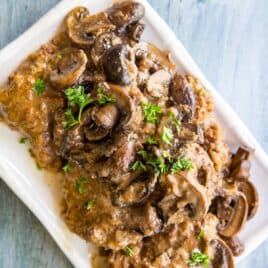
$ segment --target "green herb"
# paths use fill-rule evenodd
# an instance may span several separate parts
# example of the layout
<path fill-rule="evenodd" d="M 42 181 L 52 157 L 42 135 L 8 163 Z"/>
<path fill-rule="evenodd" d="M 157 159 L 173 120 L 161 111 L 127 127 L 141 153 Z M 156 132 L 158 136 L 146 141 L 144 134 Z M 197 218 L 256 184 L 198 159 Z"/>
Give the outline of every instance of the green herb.
<path fill-rule="evenodd" d="M 127 256 L 132 257 L 134 255 L 134 251 L 133 250 L 130 246 L 126 246 L 125 249 L 124 249 Z"/>
<path fill-rule="evenodd" d="M 37 96 L 40 96 L 44 91 L 46 87 L 46 86 L 43 80 L 39 79 L 38 78 L 35 82 L 34 86 L 33 87 L 34 91 L 36 92 Z"/>
<path fill-rule="evenodd" d="M 189 170 L 193 169 L 193 165 L 191 161 L 188 160 L 183 157 L 182 157 L 178 159 L 172 164 L 172 165 L 171 169 L 172 173 L 176 173 L 180 171 Z"/>
<path fill-rule="evenodd" d="M 168 115 L 172 120 L 171 122 L 178 130 L 179 128 L 181 124 L 182 123 L 178 120 L 173 112 L 169 112 Z"/>
<path fill-rule="evenodd" d="M 81 194 L 82 194 L 86 192 L 85 187 L 84 187 L 87 182 L 87 179 L 84 177 L 80 177 L 76 182 L 75 189 L 76 187 L 76 191 L 80 193 Z"/>
<path fill-rule="evenodd" d="M 203 229 L 201 229 L 199 233 L 197 238 L 200 240 L 203 240 L 205 235 L 205 230 Z"/>
<path fill-rule="evenodd" d="M 69 173 L 70 172 L 72 168 L 70 164 L 71 163 L 67 163 L 67 164 L 63 166 L 62 170 L 67 173 Z"/>
<path fill-rule="evenodd" d="M 142 106 L 145 117 L 146 122 L 152 123 L 156 124 L 159 123 L 159 119 L 161 115 L 161 108 L 160 106 L 146 103 L 143 103 Z"/>
<path fill-rule="evenodd" d="M 80 123 L 82 113 L 85 107 L 89 104 L 93 102 L 93 100 L 83 91 L 85 90 L 83 86 L 79 86 L 75 88 L 74 87 L 68 88 L 64 91 L 70 105 L 71 106 L 79 106 L 79 111 L 77 121 Z"/>
<path fill-rule="evenodd" d="M 92 200 L 88 200 L 86 203 L 86 209 L 89 210 L 93 207 L 94 201 Z"/>
<path fill-rule="evenodd" d="M 146 171 L 146 166 L 140 161 L 135 161 L 133 165 L 131 167 L 132 172 L 133 171 L 142 170 Z"/>
<path fill-rule="evenodd" d="M 188 262 L 188 265 L 192 266 L 199 265 L 203 265 L 204 267 L 208 267 L 210 259 L 208 258 L 210 257 L 200 252 L 196 251 L 194 252 L 192 252 L 190 259 Z"/>
<path fill-rule="evenodd" d="M 146 160 L 148 156 L 148 153 L 144 150 L 140 150 L 139 152 L 138 150 L 138 155 L 142 156 L 143 159 Z"/>
<path fill-rule="evenodd" d="M 148 144 L 152 145 L 156 145 L 157 144 L 157 140 L 156 139 L 152 137 L 148 137 L 146 141 Z"/>
<path fill-rule="evenodd" d="M 164 174 L 168 173 L 169 170 L 167 164 L 166 166 L 165 161 L 162 157 L 158 157 L 157 159 L 148 160 L 146 163 L 149 165 L 151 165 L 154 169 L 156 174 Z"/>
<path fill-rule="evenodd" d="M 166 127 L 165 128 L 164 126 L 162 135 L 161 137 L 163 141 L 167 144 L 170 144 L 173 138 L 173 134 L 171 129 Z"/>
<path fill-rule="evenodd" d="M 21 139 L 20 137 L 19 143 L 21 144 L 25 144 L 28 139 L 29 138 L 23 137 Z"/>
<path fill-rule="evenodd" d="M 98 94 L 98 101 L 100 105 L 104 105 L 108 103 L 114 103 L 116 102 L 115 98 L 112 97 L 104 94 L 104 92 L 102 88 L 98 88 L 97 90 Z"/>
<path fill-rule="evenodd" d="M 71 108 L 68 108 L 65 112 L 65 121 L 63 122 L 63 126 L 66 128 L 70 128 L 80 123 L 79 122 L 77 119 L 76 120 L 72 112 Z"/>

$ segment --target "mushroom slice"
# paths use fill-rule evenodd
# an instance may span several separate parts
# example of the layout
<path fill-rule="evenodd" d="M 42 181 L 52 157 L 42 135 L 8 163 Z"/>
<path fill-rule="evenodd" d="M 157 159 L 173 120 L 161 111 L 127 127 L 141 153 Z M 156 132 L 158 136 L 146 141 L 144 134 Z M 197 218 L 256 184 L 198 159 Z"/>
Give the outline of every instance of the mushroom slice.
<path fill-rule="evenodd" d="M 150 77 L 148 81 L 147 82 L 147 90 L 149 94 L 153 97 L 158 98 L 165 97 L 168 95 L 169 87 L 171 80 L 171 75 L 169 71 L 163 69 L 156 72 L 152 75 Z"/>
<path fill-rule="evenodd" d="M 51 82 L 55 85 L 60 87 L 61 88 L 65 88 L 72 85 L 76 83 L 76 82 L 83 73 L 85 71 L 87 63 L 88 60 L 86 55 L 83 50 L 75 48 L 65 48 L 67 49 L 63 49 L 60 53 L 62 57 L 62 58 L 57 64 L 56 69 L 55 69 L 51 72 L 49 77 Z"/>
<path fill-rule="evenodd" d="M 123 85 L 129 85 L 132 81 L 136 72 L 136 68 L 134 60 L 134 55 L 131 50 L 131 48 L 127 46 L 122 44 L 118 44 L 118 45 L 112 47 L 105 52 L 102 59 L 103 69 L 108 81 L 116 84 Z"/>
<path fill-rule="evenodd" d="M 109 33 L 105 33 L 101 35 L 96 38 L 91 50 L 91 57 L 93 61 L 96 66 L 98 65 L 101 58 L 107 49 L 111 48 L 111 47 L 116 45 L 122 43 L 121 39 L 114 34 L 116 33 L 110 32 Z"/>
<path fill-rule="evenodd" d="M 127 26 L 133 23 L 138 21 L 144 16 L 145 12 L 144 6 L 142 4 L 135 2 L 126 1 L 126 2 L 119 3 L 114 5 L 109 9 L 107 11 L 109 15 L 109 19 L 111 20 L 114 25 L 116 25 L 118 32 L 122 32 Z"/>
<path fill-rule="evenodd" d="M 225 238 L 223 238 L 224 241 L 228 246 L 231 250 L 233 255 L 236 256 L 238 256 L 242 254 L 244 250 L 244 246 L 241 242 L 237 236 L 233 236 L 235 237 Z"/>
<path fill-rule="evenodd" d="M 211 256 L 213 256 L 211 260 L 211 267 L 216 268 L 233 268 L 235 267 L 234 264 L 232 253 L 231 251 L 225 243 L 221 240 L 217 239 L 214 239 L 209 242 L 209 249 L 211 252 Z"/>
<path fill-rule="evenodd" d="M 220 222 L 217 228 L 220 235 L 224 236 L 225 237 L 231 237 L 237 234 L 243 227 L 246 221 L 248 214 L 248 204 L 246 198 L 243 193 L 239 193 L 224 199 L 220 199 L 218 200 L 222 200 L 218 202 L 217 211 L 217 218 L 218 216 Z"/>
<path fill-rule="evenodd" d="M 132 40 L 135 42 L 139 42 L 141 38 L 143 32 L 145 28 L 145 25 L 141 23 L 134 23 L 130 25 L 127 28 L 127 36 Z"/>
<path fill-rule="evenodd" d="M 250 175 L 250 169 L 251 165 L 249 160 L 250 158 L 250 149 L 244 146 L 239 148 L 233 157 L 230 169 L 230 177 L 235 180 L 248 180 L 248 179 Z"/>
<path fill-rule="evenodd" d="M 191 85 L 185 77 L 177 73 L 176 73 L 171 84 L 170 91 L 170 95 L 173 99 L 179 106 L 182 112 L 183 116 L 182 121 L 187 121 L 191 120 L 194 116 L 196 108 L 196 101 L 194 93 L 194 91 Z"/>
<path fill-rule="evenodd" d="M 66 21 L 68 32 L 69 37 L 74 43 L 83 47 L 87 47 L 92 45 L 95 39 L 95 37 L 105 32 L 109 32 L 113 31 L 116 27 L 109 21 L 107 13 L 103 12 L 93 15 L 89 16 L 88 13 L 85 17 L 85 12 L 81 17 L 81 12 L 78 8 L 68 14 Z"/>
<path fill-rule="evenodd" d="M 238 182 L 238 190 L 242 192 L 245 196 L 247 200 L 248 206 L 248 219 L 250 219 L 254 217 L 257 211 L 259 203 L 259 200 L 258 193 L 255 187 L 252 182 L 248 181 L 240 181 L 242 182 Z"/>
<path fill-rule="evenodd" d="M 184 123 L 182 124 L 181 124 L 179 133 L 178 134 L 178 138 L 180 143 L 190 143 L 194 142 L 196 143 L 203 144 L 204 142 L 204 132 L 202 126 L 199 124 L 188 123 Z"/>
<path fill-rule="evenodd" d="M 149 168 L 147 172 L 141 172 L 133 173 L 132 181 L 126 188 L 122 189 L 115 193 L 113 199 L 113 203 L 117 206 L 121 207 L 125 207 L 137 204 L 143 202 L 153 191 L 157 181 L 157 175 L 154 173 L 153 169 Z"/>
<path fill-rule="evenodd" d="M 85 130 L 85 137 L 90 141 L 97 141 L 102 139 L 105 138 L 116 124 L 118 120 L 119 114 L 118 108 L 114 105 L 113 104 L 109 104 L 107 105 L 98 107 L 94 107 L 90 113 L 91 119 L 90 123 L 86 125 Z"/>

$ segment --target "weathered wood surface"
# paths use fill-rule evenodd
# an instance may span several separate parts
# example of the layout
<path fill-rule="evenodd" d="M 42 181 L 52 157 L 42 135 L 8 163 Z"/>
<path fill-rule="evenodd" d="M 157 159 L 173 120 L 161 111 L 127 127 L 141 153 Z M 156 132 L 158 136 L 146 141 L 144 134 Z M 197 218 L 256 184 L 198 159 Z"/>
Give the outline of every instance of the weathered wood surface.
<path fill-rule="evenodd" d="M 233 107 L 260 142 L 266 151 L 268 151 L 268 24 L 268 0 L 149 0 L 154 7 L 167 22 L 191 54 L 206 75 L 224 97 Z M 72 267 L 66 259 L 51 238 L 38 221 L 4 184 L 0 180 L 0 268 L 40 268 L 47 267 L 51 268 Z M 29 27 L 43 14 L 59 1 L 57 0 L 0 0 L 0 48 L 7 44 Z M 263 268 L 268 267 L 268 242 L 266 242 L 240 264 L 240 268 Z"/>

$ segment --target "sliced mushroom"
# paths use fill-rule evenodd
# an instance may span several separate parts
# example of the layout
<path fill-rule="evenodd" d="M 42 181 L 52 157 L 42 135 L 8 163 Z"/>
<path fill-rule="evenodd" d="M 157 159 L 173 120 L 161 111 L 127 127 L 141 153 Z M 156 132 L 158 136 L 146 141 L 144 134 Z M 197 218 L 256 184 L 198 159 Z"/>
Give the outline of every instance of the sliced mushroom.
<path fill-rule="evenodd" d="M 111 20 L 114 25 L 116 25 L 118 32 L 121 32 L 129 25 L 140 20 L 144 15 L 145 14 L 145 10 L 143 5 L 139 3 L 130 1 L 125 1 L 127 2 L 122 2 L 114 5 L 109 9 L 107 11 L 109 15 L 109 19 Z"/>
<path fill-rule="evenodd" d="M 122 43 L 121 39 L 114 34 L 116 33 L 110 32 L 109 33 L 105 33 L 101 35 L 96 38 L 91 50 L 91 57 L 95 65 L 98 66 L 101 58 L 105 52 L 105 51 L 118 44 Z"/>
<path fill-rule="evenodd" d="M 59 61 L 57 63 L 56 69 L 53 70 L 50 74 L 50 81 L 55 85 L 61 88 L 65 88 L 69 86 L 71 86 L 76 83 L 76 82 L 83 73 L 85 71 L 87 63 L 87 57 L 83 50 L 75 48 L 65 48 L 67 49 L 63 49 L 60 53 L 62 57 L 63 58 Z"/>
<path fill-rule="evenodd" d="M 174 174 L 170 174 L 161 178 L 161 183 L 167 188 L 167 192 L 165 197 L 157 204 L 162 210 L 164 217 L 173 217 L 174 219 L 169 220 L 170 223 L 174 221 L 177 216 L 180 218 L 189 217 L 195 220 L 201 219 L 207 213 L 208 204 L 205 193 L 199 185 L 191 183 L 188 179 L 179 173 Z"/>
<path fill-rule="evenodd" d="M 156 72 L 152 75 L 150 77 L 148 81 L 147 82 L 147 90 L 149 94 L 153 97 L 158 98 L 165 97 L 168 95 L 169 87 L 171 80 L 171 75 L 169 71 L 163 69 Z"/>
<path fill-rule="evenodd" d="M 189 143 L 195 142 L 201 144 L 205 143 L 204 142 L 204 134 L 202 126 L 198 124 L 186 123 L 182 123 L 184 124 L 181 124 L 179 133 L 178 134 L 179 143 Z"/>
<path fill-rule="evenodd" d="M 244 246 L 241 242 L 237 236 L 233 236 L 235 237 L 225 238 L 227 237 L 223 238 L 225 242 L 231 250 L 233 255 L 236 256 L 238 256 L 242 254 L 244 250 Z"/>
<path fill-rule="evenodd" d="M 141 23 L 132 23 L 134 24 L 130 24 L 127 28 L 126 33 L 127 31 L 127 36 L 132 40 L 135 42 L 139 42 L 141 38 L 143 32 L 145 28 L 145 25 Z"/>
<path fill-rule="evenodd" d="M 74 43 L 83 47 L 87 47 L 92 45 L 96 37 L 97 36 L 105 32 L 109 32 L 113 31 L 116 27 L 109 21 L 107 13 L 103 12 L 93 15 L 89 16 L 85 11 L 78 8 L 71 11 L 67 17 L 66 21 L 68 32 L 69 37 Z"/>
<path fill-rule="evenodd" d="M 209 248 L 211 252 L 211 256 L 213 256 L 211 260 L 211 267 L 216 268 L 233 268 L 235 267 L 234 264 L 232 253 L 231 251 L 226 244 L 222 241 L 218 239 L 214 239 L 209 242 Z"/>
<path fill-rule="evenodd" d="M 248 148 L 244 147 L 240 147 L 237 151 L 233 157 L 230 169 L 230 177 L 234 180 L 248 180 L 248 179 L 250 175 L 250 171 L 251 165 L 249 160 L 250 158 L 250 151 Z"/>
<path fill-rule="evenodd" d="M 153 191 L 157 181 L 157 176 L 152 169 L 148 169 L 148 171 L 144 172 L 138 172 L 133 174 L 132 180 L 130 184 L 125 188 L 120 190 L 114 194 L 113 202 L 116 206 L 125 207 L 133 205 L 138 204 L 144 201 Z"/>
<path fill-rule="evenodd" d="M 248 219 L 250 219 L 254 217 L 257 211 L 259 204 L 259 200 L 258 193 L 255 187 L 252 182 L 248 181 L 241 181 L 239 182 L 238 183 L 238 190 L 242 192 L 245 196 L 247 200 L 248 206 Z"/>
<path fill-rule="evenodd" d="M 182 121 L 186 121 L 187 122 L 192 119 L 195 113 L 196 106 L 196 102 L 195 98 L 194 91 L 191 85 L 184 76 L 180 75 L 176 73 L 171 84 L 170 91 L 170 95 L 173 99 L 179 106 L 182 112 L 183 116 Z"/>
<path fill-rule="evenodd" d="M 245 196 L 241 193 L 237 193 L 233 195 L 223 198 L 218 199 L 217 206 L 217 210 L 216 214 L 219 219 L 219 224 L 217 228 L 220 235 L 224 236 L 225 237 L 231 237 L 236 235 L 243 227 L 246 221 L 248 214 L 248 204 Z"/>
<path fill-rule="evenodd" d="M 128 46 L 120 44 L 117 45 L 107 50 L 103 56 L 102 62 L 103 64 L 103 68 L 108 81 L 116 84 L 123 85 L 129 85 L 133 79 L 136 71 L 135 68 L 134 58 L 132 54 L 131 50 Z"/>

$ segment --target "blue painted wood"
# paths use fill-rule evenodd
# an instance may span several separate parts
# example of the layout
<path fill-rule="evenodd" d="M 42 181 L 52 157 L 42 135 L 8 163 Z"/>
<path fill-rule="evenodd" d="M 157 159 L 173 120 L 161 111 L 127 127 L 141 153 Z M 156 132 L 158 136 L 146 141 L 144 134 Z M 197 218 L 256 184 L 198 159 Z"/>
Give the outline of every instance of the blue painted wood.
<path fill-rule="evenodd" d="M 260 142 L 266 151 L 268 151 L 268 116 L 268 63 L 268 0 L 263 0 L 148 0 L 170 26 L 189 51 L 198 64 L 209 79 L 223 96 L 233 107 Z M 0 267 L 7 268 L 20 267 L 35 268 L 52 267 L 72 267 L 44 229 L 32 214 L 11 192 L 0 180 Z M 0 48 L 19 35 L 55 4 L 59 0 L 0 0 Z M 267 241 L 237 267 L 244 268 L 268 268 L 268 243 Z"/>

